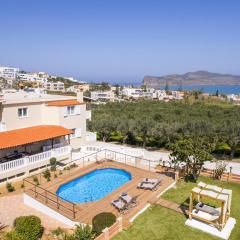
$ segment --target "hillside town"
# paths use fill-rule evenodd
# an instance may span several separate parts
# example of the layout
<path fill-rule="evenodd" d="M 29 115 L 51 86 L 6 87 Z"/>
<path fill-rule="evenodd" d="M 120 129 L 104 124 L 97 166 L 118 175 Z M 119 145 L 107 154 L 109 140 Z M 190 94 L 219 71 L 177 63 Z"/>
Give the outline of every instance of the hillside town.
<path fill-rule="evenodd" d="M 145 85 L 138 86 L 118 85 L 120 84 L 112 85 L 104 82 L 102 83 L 89 83 L 69 77 L 63 77 L 49 74 L 45 72 L 28 72 L 24 71 L 19 68 L 12 67 L 0 66 L 0 87 L 2 94 L 10 92 L 24 91 L 25 92 L 43 92 L 51 94 L 58 94 L 62 95 L 75 96 L 78 91 L 83 92 L 83 96 L 85 100 L 94 104 L 104 104 L 108 102 L 137 101 L 142 99 L 146 99 L 166 102 L 171 101 L 176 101 L 184 99 L 184 97 L 194 94 L 200 95 L 205 98 L 211 95 L 208 93 L 204 93 L 199 90 L 194 91 L 174 90 L 170 90 L 168 84 L 162 89 L 158 89 L 144 86 Z M 239 95 L 234 94 L 224 95 L 216 93 L 214 96 L 220 99 L 224 98 L 235 104 L 239 104 L 240 100 Z"/>

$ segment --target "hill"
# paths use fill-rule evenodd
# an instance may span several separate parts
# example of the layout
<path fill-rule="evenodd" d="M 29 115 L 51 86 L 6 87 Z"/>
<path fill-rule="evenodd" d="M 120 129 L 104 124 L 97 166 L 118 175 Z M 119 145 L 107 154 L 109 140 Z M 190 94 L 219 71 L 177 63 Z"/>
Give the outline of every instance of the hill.
<path fill-rule="evenodd" d="M 183 74 L 179 74 L 167 75 L 159 77 L 153 76 L 144 76 L 143 83 L 143 85 L 145 85 L 148 87 L 158 88 L 163 87 L 168 83 L 168 85 L 172 86 L 193 85 L 240 85 L 240 76 L 235 75 L 225 74 L 213 73 L 205 71 L 198 71 L 194 72 L 190 72 Z"/>

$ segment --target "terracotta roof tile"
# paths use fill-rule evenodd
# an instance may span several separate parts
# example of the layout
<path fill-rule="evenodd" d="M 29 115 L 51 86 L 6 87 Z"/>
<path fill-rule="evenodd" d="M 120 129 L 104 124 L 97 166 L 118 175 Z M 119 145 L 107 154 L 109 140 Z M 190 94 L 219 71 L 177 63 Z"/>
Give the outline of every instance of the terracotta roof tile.
<path fill-rule="evenodd" d="M 67 135 L 72 133 L 72 131 L 61 126 L 51 125 L 41 125 L 37 126 L 13 130 L 2 132 L 0 132 L 0 149 L 8 148 L 13 147 L 19 146 L 41 141 L 58 137 Z"/>
<path fill-rule="evenodd" d="M 52 101 L 47 103 L 48 106 L 60 106 L 58 107 L 73 105 L 78 105 L 83 104 L 76 100 L 62 100 L 58 101 Z"/>

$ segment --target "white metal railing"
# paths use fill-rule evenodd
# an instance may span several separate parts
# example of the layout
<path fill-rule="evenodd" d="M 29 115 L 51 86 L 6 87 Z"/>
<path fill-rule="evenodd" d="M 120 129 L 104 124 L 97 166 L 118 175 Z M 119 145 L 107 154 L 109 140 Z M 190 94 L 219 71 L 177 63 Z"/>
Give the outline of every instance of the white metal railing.
<path fill-rule="evenodd" d="M 0 172 L 3 172 L 17 169 L 18 168 L 26 166 L 29 166 L 29 164 L 33 164 L 41 162 L 48 160 L 52 157 L 58 157 L 66 155 L 70 153 L 71 151 L 71 146 L 68 145 L 63 147 L 53 149 L 45 152 L 41 152 L 41 153 L 29 156 L 28 156 L 18 159 L 3 163 L 0 164 Z"/>
<path fill-rule="evenodd" d="M 95 152 L 100 151 L 106 149 L 111 151 L 120 153 L 130 155 L 137 157 L 144 157 L 144 150 L 140 149 L 136 149 L 125 147 L 120 147 L 104 146 L 104 145 L 102 146 L 86 145 L 82 147 L 82 150 L 88 152 Z"/>

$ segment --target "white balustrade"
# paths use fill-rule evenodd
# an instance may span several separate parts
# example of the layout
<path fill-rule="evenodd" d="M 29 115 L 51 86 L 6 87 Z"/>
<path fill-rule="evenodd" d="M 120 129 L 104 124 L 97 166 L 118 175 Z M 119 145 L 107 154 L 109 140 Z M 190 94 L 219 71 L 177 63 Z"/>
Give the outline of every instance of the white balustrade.
<path fill-rule="evenodd" d="M 50 157 L 56 157 L 64 155 L 70 153 L 71 149 L 72 148 L 68 145 L 63 147 L 57 148 L 52 149 L 52 156 Z"/>
<path fill-rule="evenodd" d="M 119 153 L 128 155 L 136 157 L 144 157 L 144 150 L 140 149 L 136 149 L 125 147 L 115 147 L 103 145 L 101 146 L 90 145 L 86 145 L 82 147 L 82 151 L 85 152 L 97 152 L 105 149 L 113 152 L 117 152 Z"/>
<path fill-rule="evenodd" d="M 71 151 L 71 147 L 69 146 L 63 146 L 65 147 L 56 148 L 48 151 L 33 155 L 24 157 L 19 159 L 13 160 L 3 163 L 0 164 L 0 172 L 3 172 L 12 170 L 33 164 L 41 162 L 48 160 L 52 157 L 60 157 L 69 154 Z"/>

